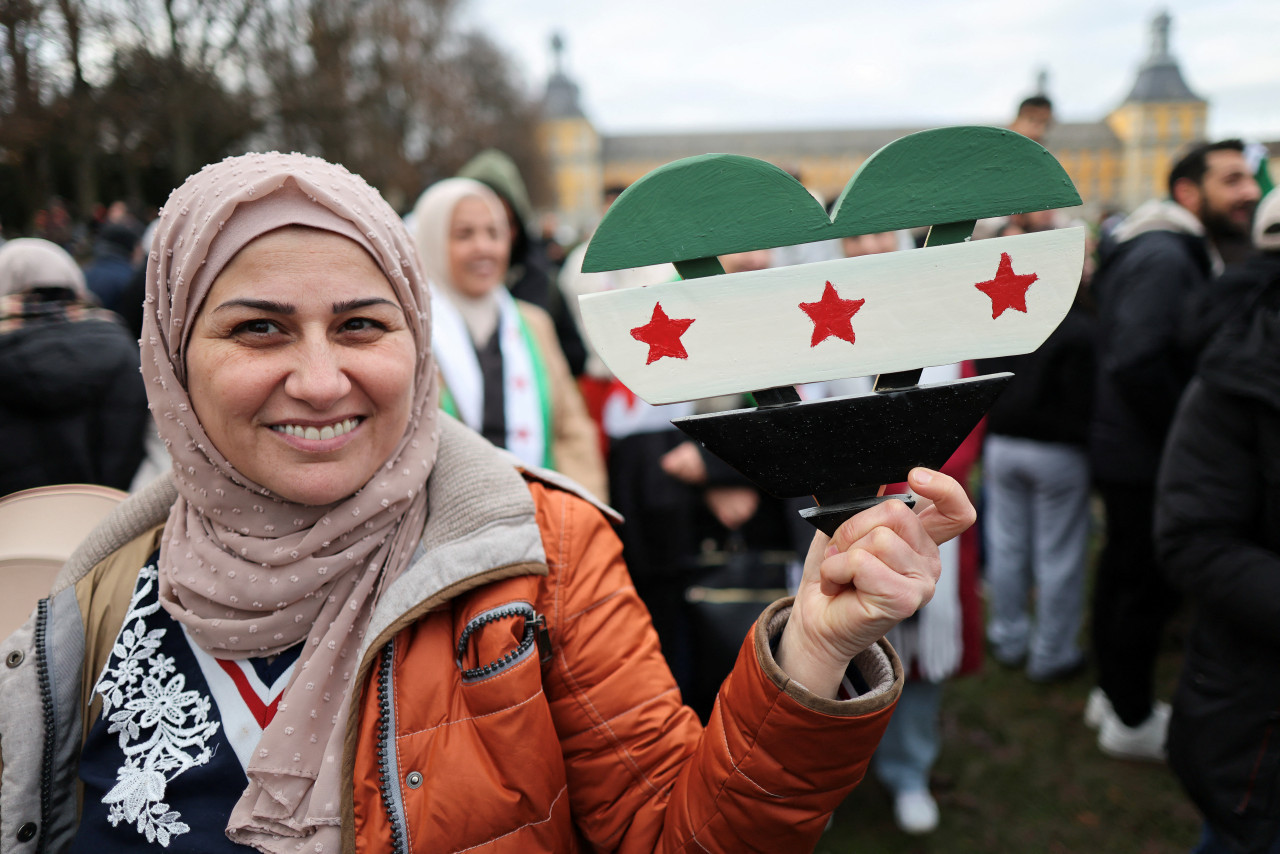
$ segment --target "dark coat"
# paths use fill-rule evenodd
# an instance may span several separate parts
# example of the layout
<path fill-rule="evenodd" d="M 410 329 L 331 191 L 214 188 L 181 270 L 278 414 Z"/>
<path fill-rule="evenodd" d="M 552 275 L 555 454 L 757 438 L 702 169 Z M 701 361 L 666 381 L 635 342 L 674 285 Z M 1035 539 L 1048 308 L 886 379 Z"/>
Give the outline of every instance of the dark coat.
<path fill-rule="evenodd" d="M 68 483 L 94 483 L 127 490 L 144 454 L 144 438 L 150 422 L 136 344 L 123 325 L 105 319 L 37 323 L 0 335 L 0 495 L 37 486 Z"/>
<path fill-rule="evenodd" d="M 1171 431 L 1160 473 L 1156 513 L 1156 546 L 1163 568 L 1196 608 L 1168 735 L 1169 763 L 1205 817 L 1241 852 L 1267 851 L 1280 834 L 1280 258 L 1274 258 L 1271 285 L 1248 314 L 1230 321 L 1206 349 L 1197 379 L 1189 387 Z"/>
<path fill-rule="evenodd" d="M 1095 377 L 1096 320 L 1077 300 L 1062 322 L 1039 348 L 1031 353 L 1016 356 L 977 360 L 977 373 L 986 374 L 1008 371 L 1015 375 L 987 414 L 986 428 L 988 433 L 1034 440 L 1083 446 L 1087 444 L 1092 409 Z"/>
<path fill-rule="evenodd" d="M 1183 347 L 1198 358 L 1217 331 L 1234 317 L 1248 310 L 1268 281 L 1274 280 L 1280 269 L 1280 254 L 1258 252 L 1236 264 L 1231 265 L 1205 289 L 1192 298 L 1183 320 L 1182 339 Z"/>
<path fill-rule="evenodd" d="M 126 314 L 131 308 L 122 305 L 124 296 L 135 274 L 135 267 L 132 261 L 132 249 L 121 245 L 129 239 L 123 235 L 132 235 L 125 229 L 117 226 L 111 228 L 111 233 L 103 236 L 95 243 L 93 257 L 90 263 L 84 270 L 86 286 L 96 296 L 103 307 L 113 311 L 119 311 L 124 307 Z M 136 236 L 132 236 L 133 244 L 137 242 Z"/>
<path fill-rule="evenodd" d="M 1095 276 L 1093 287 L 1099 310 L 1098 370 L 1090 439 L 1090 456 L 1095 478 L 1112 482 L 1153 484 L 1164 440 L 1181 395 L 1194 370 L 1194 354 L 1187 351 L 1181 341 L 1184 311 L 1191 296 L 1207 287 L 1212 268 L 1205 239 L 1176 231 L 1155 230 L 1142 233 L 1119 245 Z"/>

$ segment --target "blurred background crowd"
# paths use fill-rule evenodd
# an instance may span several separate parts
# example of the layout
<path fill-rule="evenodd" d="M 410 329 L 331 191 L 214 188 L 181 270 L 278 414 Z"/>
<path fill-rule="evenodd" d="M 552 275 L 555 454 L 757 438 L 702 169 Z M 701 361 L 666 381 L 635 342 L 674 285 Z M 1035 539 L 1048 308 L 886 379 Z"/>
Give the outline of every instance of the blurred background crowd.
<path fill-rule="evenodd" d="M 744 398 L 649 407 L 614 379 L 592 350 L 576 310 L 580 295 L 674 280 L 673 267 L 582 273 L 591 227 L 626 186 L 663 161 L 716 150 L 761 157 L 787 169 L 828 209 L 862 159 L 913 128 L 607 135 L 595 129 L 563 64 L 564 41 L 554 38 L 555 68 L 542 91 L 530 96 L 496 44 L 459 24 L 457 5 L 447 1 L 278 4 L 230 0 L 152 5 L 139 2 L 0 3 L 0 495 L 57 483 L 94 483 L 131 491 L 162 474 L 167 456 L 151 429 L 137 363 L 146 266 L 157 208 L 183 177 L 228 154 L 270 148 L 312 152 L 361 174 L 405 215 L 433 285 L 434 340 L 450 413 L 525 461 L 565 472 L 619 509 L 626 559 L 687 702 L 705 717 L 753 615 L 793 582 L 811 532 L 792 504 L 763 493 L 669 424 L 677 416 L 751 404 Z M 1280 629 L 1280 456 L 1280 348 L 1280 194 L 1270 193 L 1280 140 L 1207 140 L 1207 101 L 1188 87 L 1170 44 L 1170 17 L 1150 19 L 1150 43 L 1127 97 L 1099 122 L 1057 122 L 1045 75 L 1016 107 L 1006 126 L 1046 146 L 1062 162 L 1086 201 L 1082 207 L 978 222 L 974 240 L 1083 224 L 1091 238 L 1080 290 L 1067 319 L 1037 352 L 1023 356 L 929 368 L 923 383 L 1010 370 L 1017 379 L 945 468 L 971 489 L 980 523 L 944 553 L 945 575 L 933 602 L 890 636 L 908 668 L 909 683 L 873 766 L 900 831 L 946 840 L 934 769 L 943 750 L 945 690 L 950 678 L 1003 668 L 1038 686 L 1071 686 L 1102 756 L 1171 768 L 1204 822 L 1186 850 L 1280 852 Z M 921 247 L 925 234 L 902 231 L 721 258 L 728 273 Z M 1173 697 L 1156 675 L 1171 620 L 1187 638 Z M 870 391 L 866 378 L 804 387 L 807 398 Z"/>

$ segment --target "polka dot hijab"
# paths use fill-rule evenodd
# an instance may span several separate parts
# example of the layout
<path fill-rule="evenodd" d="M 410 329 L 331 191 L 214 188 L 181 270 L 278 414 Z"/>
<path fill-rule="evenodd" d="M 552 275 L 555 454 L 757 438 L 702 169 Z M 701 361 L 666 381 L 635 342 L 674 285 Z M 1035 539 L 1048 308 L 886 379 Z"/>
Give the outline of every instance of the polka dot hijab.
<path fill-rule="evenodd" d="M 244 154 L 206 167 L 174 191 L 161 214 L 148 265 L 141 361 L 153 417 L 172 457 L 179 496 L 166 523 L 160 547 L 160 600 L 200 647 L 220 658 L 263 657 L 302 644 L 294 675 L 248 767 L 249 784 L 232 813 L 226 833 L 232 840 L 269 852 L 304 850 L 316 854 L 339 852 L 342 746 L 358 663 L 357 652 L 379 591 L 408 566 L 427 517 L 425 486 L 438 446 L 436 370 L 430 348 L 429 300 L 412 243 L 399 218 L 371 186 L 341 167 L 300 154 Z M 220 271 L 254 238 L 290 224 L 322 229 L 347 237 L 366 249 L 390 282 L 415 336 L 417 361 L 410 423 L 391 457 L 358 492 L 330 506 L 308 506 L 289 502 L 243 476 L 213 446 L 196 417 L 188 395 L 185 359 L 190 328 Z"/>

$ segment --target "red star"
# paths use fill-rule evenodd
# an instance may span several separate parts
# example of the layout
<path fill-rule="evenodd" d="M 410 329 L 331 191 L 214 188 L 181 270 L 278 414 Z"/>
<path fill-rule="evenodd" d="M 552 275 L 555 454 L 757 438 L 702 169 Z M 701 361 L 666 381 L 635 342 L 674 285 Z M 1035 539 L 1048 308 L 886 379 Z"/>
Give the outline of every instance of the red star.
<path fill-rule="evenodd" d="M 1011 308 L 1027 314 L 1026 293 L 1029 288 L 1038 278 L 1038 274 L 1015 274 L 1012 269 L 1011 259 L 1008 253 L 1002 252 L 996 276 L 991 280 L 978 283 L 974 286 L 992 299 L 992 319 L 998 318 L 1005 310 Z"/>
<path fill-rule="evenodd" d="M 695 319 L 673 319 L 668 317 L 661 307 L 660 303 L 656 303 L 649 324 L 631 329 L 632 337 L 650 346 L 646 364 L 650 364 L 664 357 L 687 359 L 688 354 L 680 339 L 689 326 L 693 324 Z"/>
<path fill-rule="evenodd" d="M 834 336 L 850 343 L 855 343 L 855 335 L 851 325 L 851 319 L 865 303 L 864 299 L 841 299 L 832 284 L 827 280 L 822 298 L 818 302 L 800 303 L 799 307 L 806 313 L 814 324 L 811 342 L 811 348 L 829 337 Z"/>

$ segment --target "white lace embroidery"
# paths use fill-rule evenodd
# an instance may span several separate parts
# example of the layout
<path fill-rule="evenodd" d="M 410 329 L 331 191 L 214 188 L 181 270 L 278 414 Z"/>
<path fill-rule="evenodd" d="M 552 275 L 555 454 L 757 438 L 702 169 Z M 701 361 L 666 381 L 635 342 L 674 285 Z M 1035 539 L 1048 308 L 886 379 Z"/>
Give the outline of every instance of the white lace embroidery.
<path fill-rule="evenodd" d="M 184 691 L 185 676 L 175 673 L 174 659 L 157 652 L 166 631 L 163 627 L 148 630 L 145 619 L 160 610 L 159 600 L 140 607 L 159 577 L 155 564 L 143 568 L 121 631 L 95 692 L 103 698 L 103 715 L 110 723 L 108 733 L 119 733 L 119 746 L 125 756 L 125 765 L 117 770 L 117 782 L 102 800 L 109 806 L 108 820 L 114 827 L 122 820 L 134 825 L 150 841 L 167 847 L 171 839 L 191 830 L 163 800 L 168 782 L 190 768 L 207 763 L 213 750 L 206 743 L 220 727 L 218 721 L 207 721 L 212 702 L 198 691 Z"/>

